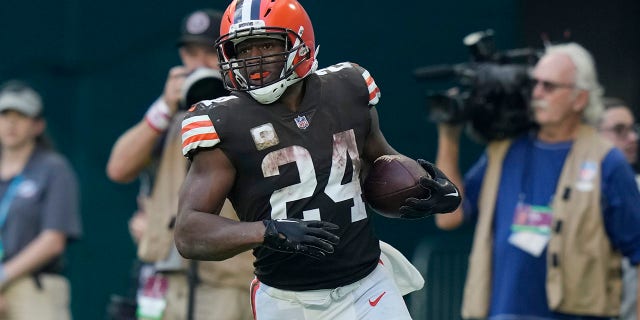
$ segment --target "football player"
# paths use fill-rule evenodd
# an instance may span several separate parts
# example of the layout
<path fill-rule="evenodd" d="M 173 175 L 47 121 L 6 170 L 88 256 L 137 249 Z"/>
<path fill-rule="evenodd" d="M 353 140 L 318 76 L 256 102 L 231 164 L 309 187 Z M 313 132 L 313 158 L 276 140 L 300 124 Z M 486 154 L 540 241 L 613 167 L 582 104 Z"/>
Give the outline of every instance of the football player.
<path fill-rule="evenodd" d="M 221 36 L 216 43 L 223 76 L 232 95 L 196 104 L 185 117 L 182 128 L 183 152 L 192 162 L 180 195 L 180 204 L 175 233 L 176 245 L 183 256 L 194 259 L 222 260 L 249 249 L 254 250 L 256 278 L 252 284 L 252 307 L 258 319 L 411 319 L 400 292 L 380 261 L 380 246 L 367 215 L 361 189 L 361 170 L 383 154 L 399 154 L 388 144 L 380 130 L 375 106 L 381 94 L 369 72 L 357 64 L 346 62 L 318 70 L 317 53 L 311 21 L 302 6 L 294 0 L 234 0 L 226 10 L 221 27 Z M 420 181 L 430 192 L 429 199 L 410 199 L 404 209 L 412 217 L 453 211 L 461 202 L 456 187 L 436 168 L 426 161 L 420 162 L 433 178 Z M 216 215 L 227 196 L 231 200 L 242 223 Z"/>

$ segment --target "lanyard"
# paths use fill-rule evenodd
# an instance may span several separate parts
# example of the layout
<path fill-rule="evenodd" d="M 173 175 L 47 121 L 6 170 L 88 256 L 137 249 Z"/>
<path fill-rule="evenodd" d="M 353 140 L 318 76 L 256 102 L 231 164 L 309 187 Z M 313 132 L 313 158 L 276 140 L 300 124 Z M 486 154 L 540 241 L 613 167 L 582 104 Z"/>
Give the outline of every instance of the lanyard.
<path fill-rule="evenodd" d="M 533 137 L 529 136 L 526 142 L 524 157 L 524 163 L 520 190 L 519 196 L 519 200 L 518 198 L 519 203 L 524 203 L 527 193 L 531 187 L 531 183 L 530 170 L 532 159 L 531 159 L 534 146 Z"/>
<path fill-rule="evenodd" d="M 17 192 L 18 188 L 24 179 L 23 175 L 19 173 L 19 175 L 13 178 L 9 186 L 8 186 L 7 190 L 0 203 L 0 230 L 4 226 L 11 204 Z"/>

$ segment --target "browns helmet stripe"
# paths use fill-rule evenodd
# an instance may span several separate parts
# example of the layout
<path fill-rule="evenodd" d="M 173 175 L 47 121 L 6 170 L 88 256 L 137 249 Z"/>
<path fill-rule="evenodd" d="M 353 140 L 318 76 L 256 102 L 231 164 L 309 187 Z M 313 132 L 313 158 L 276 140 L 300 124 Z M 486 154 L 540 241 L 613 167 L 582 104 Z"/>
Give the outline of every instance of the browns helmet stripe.
<path fill-rule="evenodd" d="M 244 4 L 244 0 L 238 0 L 236 3 L 236 5 L 234 14 L 232 24 L 234 24 L 240 21 L 242 21 L 242 11 Z"/>
<path fill-rule="evenodd" d="M 245 21 L 254 20 L 260 20 L 260 11 L 261 1 L 257 0 L 239 0 L 236 5 L 233 24 Z"/>

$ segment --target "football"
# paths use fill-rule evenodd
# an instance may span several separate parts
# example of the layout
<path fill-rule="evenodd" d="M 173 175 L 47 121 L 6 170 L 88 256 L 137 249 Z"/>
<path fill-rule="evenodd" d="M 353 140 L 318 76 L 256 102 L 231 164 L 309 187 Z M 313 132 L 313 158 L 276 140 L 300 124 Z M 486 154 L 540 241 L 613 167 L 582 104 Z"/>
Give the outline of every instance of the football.
<path fill-rule="evenodd" d="M 405 199 L 412 197 L 417 198 L 427 198 L 430 193 L 419 185 L 419 179 L 423 176 L 429 176 L 427 172 L 414 160 L 402 155 L 384 155 L 375 160 L 364 182 L 363 189 L 365 200 L 375 212 L 383 216 L 391 218 L 400 218 L 399 208 L 404 204 Z"/>

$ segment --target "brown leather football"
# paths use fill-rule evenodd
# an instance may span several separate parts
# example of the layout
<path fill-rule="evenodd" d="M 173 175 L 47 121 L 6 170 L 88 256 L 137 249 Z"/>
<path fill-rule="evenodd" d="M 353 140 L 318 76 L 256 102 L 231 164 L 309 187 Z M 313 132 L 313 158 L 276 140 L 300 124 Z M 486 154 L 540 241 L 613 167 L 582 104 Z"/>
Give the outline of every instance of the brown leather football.
<path fill-rule="evenodd" d="M 425 198 L 429 195 L 428 191 L 423 188 L 419 185 L 419 179 L 423 176 L 428 176 L 428 173 L 414 160 L 402 155 L 384 155 L 375 160 L 364 182 L 363 189 L 365 200 L 378 214 L 391 218 L 400 218 L 399 208 L 404 204 L 405 199 L 412 197 L 417 198 Z"/>

